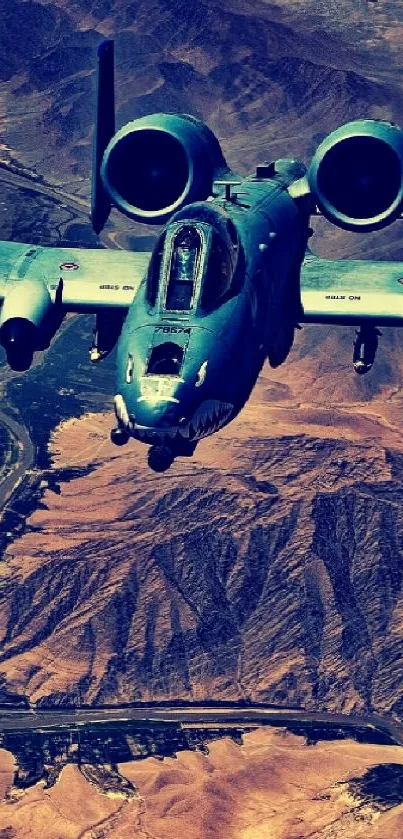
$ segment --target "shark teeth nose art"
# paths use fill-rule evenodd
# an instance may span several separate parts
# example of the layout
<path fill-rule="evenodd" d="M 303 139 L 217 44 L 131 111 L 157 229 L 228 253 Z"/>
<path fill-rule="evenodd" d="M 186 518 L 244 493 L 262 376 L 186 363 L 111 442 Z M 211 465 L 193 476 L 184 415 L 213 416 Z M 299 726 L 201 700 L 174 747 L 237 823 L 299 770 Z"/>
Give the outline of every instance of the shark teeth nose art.
<path fill-rule="evenodd" d="M 205 436 L 212 433 L 222 427 L 228 420 L 233 410 L 234 405 L 217 400 L 208 400 L 203 402 L 193 416 L 189 428 L 189 433 L 190 439 L 200 439 Z"/>

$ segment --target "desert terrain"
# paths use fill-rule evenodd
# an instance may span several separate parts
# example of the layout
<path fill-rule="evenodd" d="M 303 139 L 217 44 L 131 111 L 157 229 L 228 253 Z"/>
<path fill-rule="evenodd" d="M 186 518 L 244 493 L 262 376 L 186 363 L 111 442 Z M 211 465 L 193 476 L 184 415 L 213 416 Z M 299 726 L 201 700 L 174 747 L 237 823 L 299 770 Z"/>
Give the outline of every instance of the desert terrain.
<path fill-rule="evenodd" d="M 69 470 L 71 477 L 47 488 L 44 478 L 39 507 L 28 520 L 25 534 L 8 547 L 2 585 L 0 669 L 13 692 L 28 695 L 31 701 L 92 703 L 172 699 L 245 699 L 346 711 L 399 712 L 399 666 L 400 616 L 399 510 L 402 442 L 398 424 L 399 402 L 372 400 L 364 413 L 362 406 L 302 407 L 294 400 L 266 399 L 274 384 L 262 378 L 253 398 L 235 423 L 200 445 L 192 461 L 179 460 L 164 478 L 148 471 L 142 444 L 134 442 L 120 451 L 109 442 L 110 414 L 92 413 L 65 421 L 53 434 L 50 448 L 54 471 Z"/>
<path fill-rule="evenodd" d="M 2 796 L 0 803 L 0 836 L 5 839 L 39 836 L 49 839 L 91 839 L 95 836 L 122 839 L 132 838 L 175 839 L 185 831 L 189 839 L 261 839 L 269 836 L 274 839 L 383 839 L 387 836 L 400 836 L 403 824 L 402 786 L 403 760 L 401 747 L 360 746 L 352 741 L 322 743 L 307 747 L 303 738 L 275 729 L 259 729 L 245 735 L 242 746 L 227 738 L 210 743 L 207 753 L 185 751 L 163 761 L 153 758 L 118 765 L 117 771 L 127 784 L 122 790 L 106 793 L 102 787 L 102 773 L 94 773 L 89 766 L 66 765 L 54 786 L 49 787 L 41 781 L 20 796 L 13 787 L 12 758 L 8 752 L 2 750 L 0 757 Z"/>

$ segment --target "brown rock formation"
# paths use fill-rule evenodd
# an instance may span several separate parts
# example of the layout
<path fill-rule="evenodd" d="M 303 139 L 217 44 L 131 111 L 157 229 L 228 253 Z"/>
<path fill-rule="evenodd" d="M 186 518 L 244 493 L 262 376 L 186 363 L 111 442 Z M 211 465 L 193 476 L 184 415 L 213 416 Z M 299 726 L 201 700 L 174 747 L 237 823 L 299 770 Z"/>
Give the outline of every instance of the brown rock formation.
<path fill-rule="evenodd" d="M 10 752 L 0 749 L 0 800 L 3 801 L 11 790 L 13 780 L 14 760 Z"/>
<path fill-rule="evenodd" d="M 117 453 L 106 439 L 111 418 L 99 414 L 66 422 L 55 434 L 52 445 L 56 467 L 95 464 L 93 472 L 60 485 L 60 495 L 46 490 L 42 506 L 30 519 L 28 532 L 10 547 L 3 571 L 0 666 L 11 689 L 27 693 L 34 700 L 108 702 L 139 699 L 236 699 L 241 698 L 343 710 L 371 708 L 399 712 L 401 613 L 399 545 L 401 524 L 399 512 L 402 440 L 396 414 L 400 403 L 372 401 L 366 411 L 354 405 L 323 409 L 310 405 L 297 409 L 295 399 L 270 404 L 265 395 L 274 386 L 264 377 L 252 400 L 235 423 L 200 446 L 193 461 L 179 460 L 163 478 L 147 471 L 144 447 L 137 442 Z"/>

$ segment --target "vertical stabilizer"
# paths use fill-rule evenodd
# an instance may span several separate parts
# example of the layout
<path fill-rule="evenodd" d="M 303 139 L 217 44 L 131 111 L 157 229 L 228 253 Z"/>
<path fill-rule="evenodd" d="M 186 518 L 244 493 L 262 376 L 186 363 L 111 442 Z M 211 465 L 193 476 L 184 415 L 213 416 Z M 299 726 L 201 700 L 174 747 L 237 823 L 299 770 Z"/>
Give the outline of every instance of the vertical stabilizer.
<path fill-rule="evenodd" d="M 115 131 L 114 75 L 114 41 L 105 39 L 100 45 L 98 49 L 97 102 L 96 107 L 96 117 L 93 150 L 92 192 L 91 201 L 91 220 L 94 231 L 98 234 L 103 228 L 109 216 L 111 205 L 109 198 L 103 186 L 100 175 L 100 168 L 104 152 Z"/>

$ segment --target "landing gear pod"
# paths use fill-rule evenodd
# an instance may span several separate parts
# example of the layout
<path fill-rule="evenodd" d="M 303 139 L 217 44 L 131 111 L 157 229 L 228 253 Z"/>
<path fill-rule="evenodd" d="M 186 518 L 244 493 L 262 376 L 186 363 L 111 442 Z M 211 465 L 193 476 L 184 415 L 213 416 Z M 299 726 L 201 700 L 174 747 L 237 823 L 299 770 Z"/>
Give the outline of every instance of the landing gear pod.
<path fill-rule="evenodd" d="M 161 444 L 162 445 L 155 445 L 151 446 L 148 452 L 148 464 L 151 469 L 156 472 L 163 472 L 168 470 L 174 461 L 174 453 L 169 446 Z"/>
<path fill-rule="evenodd" d="M 400 215 L 403 203 L 403 130 L 387 122 L 372 120 L 356 120 L 342 126 L 327 136 L 319 146 L 313 158 L 308 171 L 309 186 L 319 208 L 325 217 L 335 225 L 348 230 L 365 232 L 383 228 L 390 224 Z"/>
<path fill-rule="evenodd" d="M 9 365 L 13 370 L 22 371 L 29 368 L 33 358 L 33 353 L 41 345 L 41 333 L 46 326 L 52 307 L 52 303 L 48 290 L 42 281 L 26 279 L 17 283 L 6 295 L 1 313 L 0 324 L 0 342 L 6 351 Z"/>
<path fill-rule="evenodd" d="M 129 436 L 123 427 L 117 427 L 112 429 L 110 433 L 110 438 L 112 443 L 117 446 L 122 446 L 127 444 L 129 440 Z"/>
<path fill-rule="evenodd" d="M 135 120 L 125 125 L 112 137 L 103 154 L 100 173 L 104 189 L 115 206 L 129 217 L 145 223 L 160 223 L 166 221 L 169 216 L 185 204 L 205 199 L 211 194 L 213 181 L 228 169 L 217 139 L 211 130 L 202 122 L 191 116 L 160 113 Z"/>

